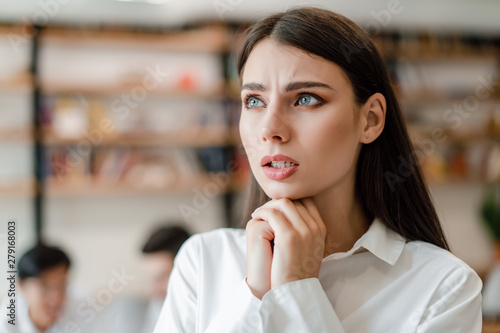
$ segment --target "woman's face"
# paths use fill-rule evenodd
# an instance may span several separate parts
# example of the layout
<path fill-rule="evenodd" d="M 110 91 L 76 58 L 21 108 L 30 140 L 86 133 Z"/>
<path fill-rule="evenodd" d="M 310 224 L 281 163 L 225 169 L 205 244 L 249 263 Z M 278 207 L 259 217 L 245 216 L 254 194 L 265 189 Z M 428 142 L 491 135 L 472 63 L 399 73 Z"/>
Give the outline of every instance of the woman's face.
<path fill-rule="evenodd" d="M 279 44 L 269 37 L 259 42 L 250 53 L 243 71 L 241 96 L 243 105 L 240 123 L 240 135 L 254 176 L 267 195 L 274 199 L 285 197 L 292 199 L 315 196 L 326 191 L 335 191 L 342 182 L 354 179 L 356 161 L 359 153 L 362 128 L 357 118 L 360 113 L 360 108 L 355 102 L 352 86 L 341 68 L 334 63 L 296 48 Z"/>

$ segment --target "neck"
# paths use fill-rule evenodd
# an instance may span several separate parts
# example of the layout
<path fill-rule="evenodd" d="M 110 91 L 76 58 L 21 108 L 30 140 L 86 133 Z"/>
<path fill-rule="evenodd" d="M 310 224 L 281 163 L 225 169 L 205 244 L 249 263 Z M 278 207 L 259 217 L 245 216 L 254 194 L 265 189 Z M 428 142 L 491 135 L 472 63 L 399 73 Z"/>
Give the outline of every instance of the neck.
<path fill-rule="evenodd" d="M 361 203 L 356 196 L 354 182 L 354 174 L 347 177 L 334 188 L 331 188 L 314 196 L 313 199 L 326 226 L 326 236 L 324 253 L 324 257 L 337 252 L 345 252 L 351 249 L 354 244 L 367 230 L 371 222 L 365 215 Z"/>

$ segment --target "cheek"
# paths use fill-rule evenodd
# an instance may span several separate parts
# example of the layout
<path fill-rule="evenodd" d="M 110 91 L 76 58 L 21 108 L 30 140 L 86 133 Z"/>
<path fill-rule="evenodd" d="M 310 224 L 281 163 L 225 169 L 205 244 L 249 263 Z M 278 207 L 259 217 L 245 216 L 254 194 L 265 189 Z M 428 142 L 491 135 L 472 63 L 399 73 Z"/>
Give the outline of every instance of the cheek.
<path fill-rule="evenodd" d="M 40 304 L 43 297 L 43 295 L 39 289 L 35 287 L 30 286 L 26 286 L 23 291 L 24 297 L 29 304 Z"/>
<path fill-rule="evenodd" d="M 251 116 L 246 116 L 243 110 L 241 117 L 239 125 L 239 131 L 242 143 L 249 161 L 251 167 L 253 168 L 258 161 L 256 161 L 258 154 L 258 142 L 259 136 L 257 132 L 259 128 L 255 118 L 254 120 Z"/>
<path fill-rule="evenodd" d="M 308 148 L 308 160 L 312 162 L 310 165 L 320 171 L 317 175 L 326 173 L 336 177 L 346 172 L 352 165 L 354 161 L 357 146 L 359 142 L 357 133 L 357 129 L 351 117 L 344 117 L 334 117 L 317 122 L 316 126 L 307 129 L 307 133 L 302 134 L 308 142 L 303 142 L 303 146 Z"/>
<path fill-rule="evenodd" d="M 246 146 L 249 138 L 249 123 L 246 116 L 244 115 L 243 110 L 242 112 L 239 124 L 239 132 L 241 140 L 246 150 Z"/>
<path fill-rule="evenodd" d="M 239 124 L 239 130 L 241 138 L 243 143 L 247 143 L 253 140 L 254 141 L 255 132 L 258 126 L 257 127 L 255 116 L 253 117 L 250 115 L 244 110 L 242 110 L 242 111 Z"/>

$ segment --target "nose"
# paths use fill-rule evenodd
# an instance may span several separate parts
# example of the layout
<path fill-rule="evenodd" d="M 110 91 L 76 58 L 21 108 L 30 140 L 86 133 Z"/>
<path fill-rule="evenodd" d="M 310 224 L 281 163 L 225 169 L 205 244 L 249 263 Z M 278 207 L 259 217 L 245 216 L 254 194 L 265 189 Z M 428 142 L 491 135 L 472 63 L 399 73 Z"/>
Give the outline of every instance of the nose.
<path fill-rule="evenodd" d="M 290 131 L 286 113 L 278 109 L 278 107 L 273 107 L 269 106 L 267 112 L 266 116 L 262 124 L 261 133 L 261 142 L 280 142 L 284 143 L 289 141 L 290 137 Z"/>

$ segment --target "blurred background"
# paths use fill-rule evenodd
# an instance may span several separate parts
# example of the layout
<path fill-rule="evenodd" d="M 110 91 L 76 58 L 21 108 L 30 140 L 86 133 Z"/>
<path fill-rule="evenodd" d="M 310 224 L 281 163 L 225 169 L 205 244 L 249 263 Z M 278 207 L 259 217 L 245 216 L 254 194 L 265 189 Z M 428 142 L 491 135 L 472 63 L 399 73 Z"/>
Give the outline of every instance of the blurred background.
<path fill-rule="evenodd" d="M 151 232 L 161 224 L 179 223 L 192 233 L 239 225 L 245 185 L 249 170 L 239 139 L 237 127 L 240 109 L 238 80 L 233 57 L 245 28 L 258 18 L 299 5 L 313 5 L 333 10 L 353 19 L 372 35 L 386 62 L 399 97 L 421 165 L 453 251 L 486 280 L 500 258 L 500 211 L 499 192 L 500 170 L 500 2 L 494 0 L 458 1 L 365 0 L 361 1 L 125 0 L 0 0 L 0 218 L 2 229 L 9 218 L 17 221 L 18 253 L 22 253 L 40 239 L 61 246 L 73 258 L 72 283 L 83 295 L 96 294 L 105 287 L 114 272 L 124 269 L 135 278 L 113 299 L 144 298 L 148 291 L 141 262 L 141 247 Z M 0 285 L 0 299 L 8 288 Z"/>

